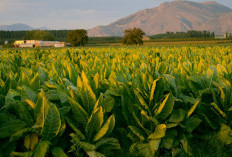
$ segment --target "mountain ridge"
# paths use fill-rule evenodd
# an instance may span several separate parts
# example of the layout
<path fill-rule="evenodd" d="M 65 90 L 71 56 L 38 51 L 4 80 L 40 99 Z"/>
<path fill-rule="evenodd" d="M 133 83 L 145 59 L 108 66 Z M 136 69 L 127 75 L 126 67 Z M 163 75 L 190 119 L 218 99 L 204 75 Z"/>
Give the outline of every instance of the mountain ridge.
<path fill-rule="evenodd" d="M 206 30 L 214 32 L 217 34 L 222 34 L 226 32 L 232 32 L 232 9 L 228 7 L 222 5 L 214 1 L 208 1 L 200 3 L 196 2 L 189 1 L 175 0 L 176 1 L 162 3 L 160 6 L 148 9 L 141 10 L 124 18 L 118 20 L 108 25 L 104 26 L 97 26 L 92 29 L 88 30 L 88 34 L 93 37 L 100 36 L 122 36 L 124 30 L 129 28 L 138 27 L 145 31 L 146 35 L 152 35 L 157 34 L 164 33 L 168 31 L 175 32 L 185 32 L 189 30 Z"/>
<path fill-rule="evenodd" d="M 34 28 L 25 24 L 21 23 L 14 23 L 16 24 L 6 25 L 0 25 L 0 30 L 7 31 L 22 31 L 35 30 L 39 30 L 37 29 L 44 30 L 48 30 L 48 28 L 46 27 Z"/>

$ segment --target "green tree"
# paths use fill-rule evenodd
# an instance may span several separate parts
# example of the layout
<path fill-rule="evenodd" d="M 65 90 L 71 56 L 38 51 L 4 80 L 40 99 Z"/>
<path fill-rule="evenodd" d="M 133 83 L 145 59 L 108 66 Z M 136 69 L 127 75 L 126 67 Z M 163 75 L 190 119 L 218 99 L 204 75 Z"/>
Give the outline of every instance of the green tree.
<path fill-rule="evenodd" d="M 83 46 L 87 44 L 89 39 L 87 33 L 87 31 L 83 29 L 78 29 L 80 30 L 73 30 L 69 32 L 68 31 L 67 37 L 67 41 L 73 46 Z"/>
<path fill-rule="evenodd" d="M 24 39 L 27 40 L 39 40 L 50 41 L 54 41 L 54 37 L 50 32 L 42 30 L 32 30 L 34 31 L 30 31 L 26 32 Z"/>
<path fill-rule="evenodd" d="M 145 34 L 140 28 L 136 28 L 136 27 L 132 29 L 128 29 L 124 31 L 124 36 L 122 40 L 124 44 L 128 45 L 132 45 L 137 44 L 142 45 L 143 43 L 143 37 Z"/>
<path fill-rule="evenodd" d="M 211 38 L 215 38 L 215 33 L 213 32 L 211 32 Z"/>

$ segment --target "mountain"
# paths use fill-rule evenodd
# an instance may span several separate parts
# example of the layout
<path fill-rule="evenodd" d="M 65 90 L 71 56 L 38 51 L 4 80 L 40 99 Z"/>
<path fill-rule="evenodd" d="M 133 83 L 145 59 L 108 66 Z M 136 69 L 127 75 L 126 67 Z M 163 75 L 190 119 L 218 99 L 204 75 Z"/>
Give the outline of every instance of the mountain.
<path fill-rule="evenodd" d="M 136 13 L 119 20 L 106 26 L 98 26 L 92 29 L 88 30 L 88 34 L 93 37 L 100 36 L 122 36 L 124 30 L 129 28 L 138 27 L 142 29 L 147 35 L 153 35 L 168 32 L 166 31 L 177 32 L 185 32 L 189 30 L 206 30 L 214 32 L 217 34 L 222 34 L 226 32 L 232 32 L 232 9 L 213 1 L 209 1 L 201 3 L 194 2 L 188 1 L 174 0 L 176 1 L 163 3 L 159 6 L 154 8 L 142 10 Z"/>
<path fill-rule="evenodd" d="M 18 24 L 6 25 L 2 25 L 0 26 L 0 30 L 9 31 L 15 31 L 26 30 L 24 31 L 29 30 L 33 30 L 38 29 L 43 30 L 47 30 L 49 29 L 45 27 L 35 28 L 31 27 L 25 24 L 17 23 Z"/>
<path fill-rule="evenodd" d="M 17 23 L 19 24 L 6 25 L 2 25 L 0 26 L 0 30 L 9 31 L 25 30 L 33 30 L 33 28 L 25 24 Z"/>

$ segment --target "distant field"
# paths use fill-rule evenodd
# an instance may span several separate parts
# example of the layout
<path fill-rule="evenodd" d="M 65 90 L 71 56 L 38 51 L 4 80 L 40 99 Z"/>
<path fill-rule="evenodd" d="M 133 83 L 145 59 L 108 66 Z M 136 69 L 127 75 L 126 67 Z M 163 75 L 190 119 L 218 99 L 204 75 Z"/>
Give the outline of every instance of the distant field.
<path fill-rule="evenodd" d="M 224 46 L 222 45 L 228 46 L 232 46 L 232 40 L 199 40 L 192 40 L 194 41 L 189 40 L 189 39 L 185 41 L 181 40 L 179 40 L 181 41 L 168 39 L 164 40 L 159 40 L 155 39 L 157 40 L 146 41 L 145 40 L 144 45 L 163 46 L 210 46 L 219 45 Z M 97 42 L 91 43 L 91 42 L 86 46 L 119 46 L 123 46 L 123 44 L 118 41 L 106 42 L 108 41 L 100 41 L 102 42 Z"/>
<path fill-rule="evenodd" d="M 154 41 L 148 42 L 150 41 L 145 42 L 144 46 L 145 45 L 159 45 L 157 46 L 164 45 L 190 45 L 188 46 L 195 45 L 193 46 L 198 45 L 232 45 L 232 41 L 230 40 L 214 40 L 198 41 L 164 41 L 164 43 L 161 39 L 161 41 Z"/>

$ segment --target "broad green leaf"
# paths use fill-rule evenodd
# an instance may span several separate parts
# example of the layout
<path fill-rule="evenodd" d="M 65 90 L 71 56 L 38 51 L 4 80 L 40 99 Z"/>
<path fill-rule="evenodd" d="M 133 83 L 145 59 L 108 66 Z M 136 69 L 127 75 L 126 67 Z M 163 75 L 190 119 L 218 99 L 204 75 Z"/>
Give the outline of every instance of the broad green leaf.
<path fill-rule="evenodd" d="M 107 112 L 111 112 L 112 108 L 113 109 L 115 101 L 113 97 L 106 95 L 101 94 L 100 98 L 99 99 L 99 105 L 102 106 L 103 110 Z"/>
<path fill-rule="evenodd" d="M 122 100 L 122 113 L 124 117 L 124 118 L 129 125 L 130 123 L 132 118 L 133 117 L 129 115 L 133 114 L 134 111 L 132 99 L 131 101 L 130 97 L 126 91 L 124 91 L 126 90 L 122 91 L 121 102 Z"/>
<path fill-rule="evenodd" d="M 32 80 L 30 82 L 30 87 L 34 90 L 38 90 L 40 87 L 40 82 L 39 73 L 36 73 Z"/>
<path fill-rule="evenodd" d="M 162 140 L 163 146 L 167 149 L 171 149 L 173 145 L 174 141 L 174 138 L 172 137 L 169 137 L 165 138 Z"/>
<path fill-rule="evenodd" d="M 161 140 L 159 139 L 152 139 L 154 140 L 150 140 L 149 143 L 150 150 L 152 151 L 152 154 L 155 154 L 156 151 L 158 151 Z"/>
<path fill-rule="evenodd" d="M 11 135 L 9 140 L 10 142 L 18 140 L 22 137 L 23 137 L 23 135 L 29 132 L 32 132 L 33 129 L 31 128 L 24 128 L 20 130 Z"/>
<path fill-rule="evenodd" d="M 170 89 L 175 97 L 176 96 L 178 95 L 178 90 L 175 80 L 174 76 L 168 75 L 169 74 L 164 74 L 166 80 L 168 84 Z"/>
<path fill-rule="evenodd" d="M 150 96 L 150 101 L 151 103 L 154 98 L 154 95 L 156 87 L 157 81 L 159 80 L 154 80 L 152 86 Z"/>
<path fill-rule="evenodd" d="M 174 98 L 172 94 L 170 92 L 165 98 L 156 111 L 157 118 L 163 120 L 164 120 L 169 116 L 173 109 L 174 105 Z"/>
<path fill-rule="evenodd" d="M 19 130 L 24 129 L 22 128 L 26 127 L 26 123 L 23 121 L 16 119 L 15 120 L 11 120 L 0 123 L 0 138 L 4 138 L 9 137 L 13 134 L 17 132 Z"/>
<path fill-rule="evenodd" d="M 232 143 L 232 129 L 228 126 L 224 124 L 222 124 L 221 127 L 220 131 L 218 133 L 218 139 L 225 144 L 228 145 Z"/>
<path fill-rule="evenodd" d="M 65 92 L 65 91 L 60 88 L 58 88 L 57 93 L 62 104 L 63 103 L 67 103 L 68 101 L 68 96 Z"/>
<path fill-rule="evenodd" d="M 5 105 L 14 104 L 16 104 L 16 100 L 21 100 L 21 99 L 20 95 L 17 91 L 10 89 L 7 94 L 5 98 Z"/>
<path fill-rule="evenodd" d="M 97 152 L 95 151 L 87 151 L 86 154 L 90 157 L 97 157 Z"/>
<path fill-rule="evenodd" d="M 215 68 L 216 67 L 211 67 L 207 69 L 205 75 L 206 73 L 206 78 L 207 78 L 212 81 L 214 79 L 217 77 L 217 72 Z"/>
<path fill-rule="evenodd" d="M 178 123 L 184 120 L 186 115 L 184 114 L 186 113 L 185 110 L 181 109 L 176 109 L 178 110 L 174 110 L 170 116 L 169 121 L 169 122 L 174 123 Z"/>
<path fill-rule="evenodd" d="M 46 98 L 50 101 L 60 101 L 60 97 L 59 97 L 57 89 L 53 89 L 46 91 L 45 96 L 46 94 Z"/>
<path fill-rule="evenodd" d="M 46 82 L 48 77 L 48 75 L 43 68 L 39 67 L 38 70 L 40 80 L 41 84 L 45 84 L 43 83 Z"/>
<path fill-rule="evenodd" d="M 25 101 L 27 99 L 32 100 L 34 103 L 36 99 L 36 95 L 35 91 L 34 91 L 30 88 L 26 86 L 23 85 L 22 88 L 21 93 L 21 97 L 22 101 Z"/>
<path fill-rule="evenodd" d="M 84 142 L 80 141 L 80 140 L 77 135 L 73 134 L 70 134 L 70 135 L 77 145 L 81 148 L 86 152 L 89 151 L 94 151 L 96 148 L 96 146 L 90 143 L 86 142 Z"/>
<path fill-rule="evenodd" d="M 62 116 L 64 116 L 68 114 L 71 109 L 71 107 L 69 106 L 64 106 L 60 108 L 59 107 L 59 111 Z"/>
<path fill-rule="evenodd" d="M 151 121 L 156 125 L 159 125 L 159 121 L 154 117 L 150 117 Z"/>
<path fill-rule="evenodd" d="M 52 138 L 58 134 L 61 126 L 61 123 L 60 114 L 57 108 L 54 104 L 51 104 L 46 117 L 45 120 L 44 125 L 42 129 L 42 139 L 45 140 L 46 140 L 50 141 Z"/>
<path fill-rule="evenodd" d="M 67 123 L 73 130 L 81 140 L 84 140 L 85 139 L 85 135 L 77 128 L 77 126 L 74 121 L 70 118 L 69 117 L 65 117 L 65 119 Z"/>
<path fill-rule="evenodd" d="M 184 134 L 183 139 L 180 140 L 181 144 L 182 144 L 183 148 L 185 151 L 186 152 L 187 152 L 189 156 L 192 156 L 190 151 L 188 139 Z"/>
<path fill-rule="evenodd" d="M 98 152 L 94 151 L 88 151 L 86 152 L 89 157 L 106 157 L 104 155 Z"/>
<path fill-rule="evenodd" d="M 95 145 L 97 149 L 103 147 L 108 147 L 110 149 L 114 150 L 118 149 L 119 150 L 120 148 L 121 150 L 120 145 L 117 139 L 108 137 L 107 138 L 103 138 L 98 141 Z"/>
<path fill-rule="evenodd" d="M 77 121 L 79 123 L 86 125 L 88 121 L 88 116 L 89 118 L 88 114 L 81 105 L 71 98 L 69 98 L 69 103 L 70 103 L 73 115 L 73 119 Z"/>
<path fill-rule="evenodd" d="M 11 104 L 6 106 L 7 111 L 13 114 L 14 115 L 19 119 L 27 123 L 27 125 L 32 126 L 34 125 L 34 121 L 32 113 L 29 106 L 26 104 L 20 101 L 17 101 L 16 104 Z"/>
<path fill-rule="evenodd" d="M 156 89 L 158 90 L 155 90 L 154 96 L 154 100 L 156 103 L 160 102 L 163 96 L 163 95 L 165 88 L 165 82 L 163 78 L 159 78 L 161 79 L 157 80 L 156 85 Z"/>
<path fill-rule="evenodd" d="M 143 157 L 147 157 L 152 156 L 154 155 L 149 153 L 151 153 L 150 150 L 149 145 L 146 143 L 142 143 L 139 142 L 132 144 L 130 148 L 130 152 L 131 156 L 135 156 L 139 157 L 139 156 Z"/>
<path fill-rule="evenodd" d="M 110 116 L 106 122 L 95 136 L 93 140 L 96 141 L 97 141 L 103 137 L 104 135 L 108 134 L 108 135 L 113 131 L 115 124 L 115 118 L 113 114 L 112 116 Z"/>
<path fill-rule="evenodd" d="M 129 126 L 129 128 L 132 132 L 134 134 L 142 141 L 145 140 L 146 136 L 146 134 L 139 128 L 133 126 Z"/>
<path fill-rule="evenodd" d="M 83 105 L 84 105 L 83 107 L 85 108 L 88 114 L 90 114 L 92 111 L 97 100 L 96 101 L 96 96 L 95 94 L 91 88 L 91 87 L 87 78 L 84 72 L 81 73 L 82 83 L 82 90 L 80 92 L 81 97 Z"/>
<path fill-rule="evenodd" d="M 199 113 L 200 116 L 202 121 L 213 129 L 215 129 L 213 130 L 219 129 L 220 126 L 219 125 L 216 121 L 218 120 L 215 120 L 211 117 L 206 114 L 208 113 Z"/>
<path fill-rule="evenodd" d="M 15 151 L 16 151 L 17 146 L 17 142 L 16 141 L 12 142 L 9 142 L 8 139 L 1 139 L 0 146 L 0 155 L 2 155 L 2 157 L 6 157 L 10 156 L 11 153 Z"/>
<path fill-rule="evenodd" d="M 69 80 L 75 85 L 77 78 L 77 72 L 76 72 L 74 67 L 71 63 L 67 63 L 69 64 L 66 64 L 66 67 L 68 72 L 69 78 Z"/>
<path fill-rule="evenodd" d="M 138 99 L 140 103 L 144 108 L 144 109 L 149 110 L 149 106 L 148 105 L 144 99 L 137 90 L 134 90 L 134 92 Z"/>
<path fill-rule="evenodd" d="M 158 139 L 159 139 L 165 136 L 166 129 L 166 125 L 165 124 L 161 124 L 157 126 L 154 132 L 155 133 L 150 134 L 148 138 L 149 139 L 153 139 L 151 140 Z"/>
<path fill-rule="evenodd" d="M 197 101 L 198 100 L 194 98 L 189 96 L 186 96 L 182 94 L 179 95 L 181 96 L 179 96 L 181 100 L 184 100 L 182 101 L 186 103 L 195 104 Z"/>
<path fill-rule="evenodd" d="M 92 151 L 96 149 L 96 146 L 90 143 L 85 142 L 81 142 L 79 143 L 78 143 L 80 147 L 86 151 L 87 152 L 88 151 Z"/>
<path fill-rule="evenodd" d="M 97 108 L 95 111 L 94 111 L 90 117 L 86 126 L 86 131 L 88 135 L 88 138 L 91 139 L 94 135 L 96 133 L 99 131 L 103 123 L 103 115 L 104 115 L 102 107 Z"/>
<path fill-rule="evenodd" d="M 62 148 L 58 147 L 55 147 L 52 151 L 52 153 L 53 157 L 68 157 L 66 153 L 64 152 Z"/>
<path fill-rule="evenodd" d="M 160 140 L 152 140 L 150 141 L 148 142 L 150 143 L 145 143 L 139 142 L 135 143 L 130 147 L 130 151 L 133 156 L 144 157 L 151 157 L 155 156 L 155 154 L 159 147 Z"/>
<path fill-rule="evenodd" d="M 32 157 L 45 157 L 48 150 L 51 144 L 49 141 L 41 141 L 41 143 L 40 141 L 36 147 L 35 151 L 34 152 L 34 156 Z"/>
<path fill-rule="evenodd" d="M 50 106 L 50 102 L 47 99 L 43 91 L 41 91 L 38 96 L 37 102 L 35 107 L 34 114 L 36 121 L 36 126 L 39 127 L 43 127 L 44 125 L 45 117 L 46 117 Z"/>
<path fill-rule="evenodd" d="M 193 117 L 189 117 L 191 118 L 188 118 L 185 124 L 186 130 L 190 133 L 194 131 L 200 124 L 202 121 L 201 119 Z"/>
<path fill-rule="evenodd" d="M 179 125 L 179 123 L 168 123 L 167 125 L 167 129 L 173 128 Z"/>
<path fill-rule="evenodd" d="M 200 77 L 194 76 L 190 76 L 189 78 L 188 76 L 189 84 L 190 88 L 195 92 L 199 92 L 199 90 L 202 90 L 206 88 L 204 83 L 201 77 L 199 76 Z"/>

